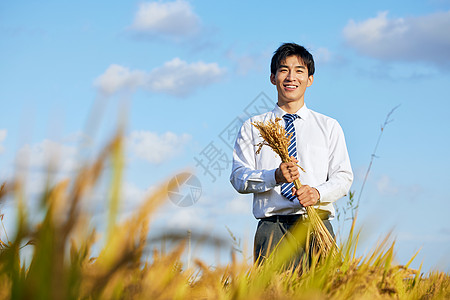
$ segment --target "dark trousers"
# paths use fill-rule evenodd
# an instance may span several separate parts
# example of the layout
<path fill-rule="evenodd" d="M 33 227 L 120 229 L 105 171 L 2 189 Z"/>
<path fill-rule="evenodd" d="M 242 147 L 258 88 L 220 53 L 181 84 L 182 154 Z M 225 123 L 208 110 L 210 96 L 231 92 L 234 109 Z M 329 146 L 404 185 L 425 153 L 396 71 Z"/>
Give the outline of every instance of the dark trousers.
<path fill-rule="evenodd" d="M 308 230 L 310 226 L 308 219 L 298 218 L 298 216 L 275 216 L 259 220 L 256 232 L 254 244 L 254 261 L 260 263 L 264 261 L 283 240 L 291 241 L 295 241 L 297 249 L 290 263 L 297 266 L 306 253 L 307 248 L 314 249 L 313 238 L 309 239 L 310 243 L 308 248 L 306 245 Z M 332 236 L 335 237 L 333 229 L 327 214 L 323 218 L 324 224 Z M 297 222 L 299 225 L 299 229 L 305 236 L 298 237 L 294 237 L 291 231 Z"/>

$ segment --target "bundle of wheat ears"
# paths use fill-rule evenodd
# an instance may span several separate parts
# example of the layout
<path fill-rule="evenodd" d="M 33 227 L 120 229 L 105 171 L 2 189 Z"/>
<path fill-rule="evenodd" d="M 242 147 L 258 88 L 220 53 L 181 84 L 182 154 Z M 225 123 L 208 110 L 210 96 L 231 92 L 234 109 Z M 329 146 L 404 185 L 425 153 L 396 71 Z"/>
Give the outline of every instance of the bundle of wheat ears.
<path fill-rule="evenodd" d="M 282 162 L 291 162 L 288 152 L 288 148 L 292 133 L 287 134 L 284 127 L 279 124 L 280 118 L 276 118 L 275 121 L 271 120 L 264 122 L 258 121 L 251 124 L 259 130 L 261 137 L 265 140 L 258 144 L 258 148 L 256 152 L 258 155 L 260 152 L 262 147 L 265 145 L 269 146 L 274 152 L 280 156 Z M 336 255 L 337 246 L 334 239 L 326 228 L 323 222 L 319 216 L 316 210 L 313 206 L 307 206 L 306 211 L 311 224 L 315 242 L 319 249 L 320 253 L 325 255 L 329 254 Z M 299 179 L 297 179 L 293 182 L 297 190 L 302 185 Z M 304 171 L 299 165 L 299 167 Z"/>

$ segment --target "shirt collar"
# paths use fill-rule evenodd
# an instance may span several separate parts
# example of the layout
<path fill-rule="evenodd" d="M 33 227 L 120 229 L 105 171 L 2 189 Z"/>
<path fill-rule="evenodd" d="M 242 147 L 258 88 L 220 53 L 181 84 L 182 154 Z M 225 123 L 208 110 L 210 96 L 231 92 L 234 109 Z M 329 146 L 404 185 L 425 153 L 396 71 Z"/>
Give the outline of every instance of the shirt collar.
<path fill-rule="evenodd" d="M 306 119 L 308 118 L 309 114 L 309 109 L 307 108 L 306 103 L 295 113 L 295 114 L 299 115 L 301 119 L 307 120 Z M 282 118 L 283 114 L 284 115 L 288 113 L 286 112 L 277 105 L 276 105 L 272 112 L 274 113 L 276 117 Z"/>

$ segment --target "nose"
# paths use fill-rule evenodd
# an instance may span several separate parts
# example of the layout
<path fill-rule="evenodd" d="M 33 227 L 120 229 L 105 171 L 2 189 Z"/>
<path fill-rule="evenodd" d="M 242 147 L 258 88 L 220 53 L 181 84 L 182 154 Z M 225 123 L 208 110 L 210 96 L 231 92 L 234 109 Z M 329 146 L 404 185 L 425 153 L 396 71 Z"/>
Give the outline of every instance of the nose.
<path fill-rule="evenodd" d="M 288 71 L 288 73 L 286 79 L 290 81 L 294 80 L 294 72 L 292 70 Z"/>

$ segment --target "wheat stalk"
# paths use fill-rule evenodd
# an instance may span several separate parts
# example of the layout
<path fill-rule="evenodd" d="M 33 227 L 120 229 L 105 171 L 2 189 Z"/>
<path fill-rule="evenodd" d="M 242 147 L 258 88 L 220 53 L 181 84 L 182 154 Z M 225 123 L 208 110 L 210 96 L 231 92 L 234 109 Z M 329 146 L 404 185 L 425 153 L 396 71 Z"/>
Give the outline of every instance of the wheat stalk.
<path fill-rule="evenodd" d="M 256 154 L 260 153 L 262 147 L 265 145 L 269 146 L 275 153 L 279 155 L 283 163 L 292 162 L 288 152 L 288 148 L 292 134 L 290 133 L 286 133 L 285 128 L 279 124 L 280 118 L 276 118 L 274 121 L 270 120 L 265 122 L 259 121 L 253 122 L 252 125 L 256 127 L 259 131 L 263 141 L 257 145 L 258 147 Z M 335 256 L 337 252 L 337 245 L 334 239 L 328 231 L 316 210 L 313 206 L 307 206 L 306 211 L 311 224 L 315 240 L 320 252 L 326 255 L 330 253 Z M 299 189 L 302 185 L 299 179 L 297 179 L 293 182 L 296 189 Z M 304 171 L 298 164 L 298 166 Z"/>

